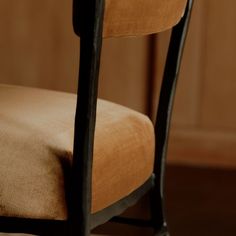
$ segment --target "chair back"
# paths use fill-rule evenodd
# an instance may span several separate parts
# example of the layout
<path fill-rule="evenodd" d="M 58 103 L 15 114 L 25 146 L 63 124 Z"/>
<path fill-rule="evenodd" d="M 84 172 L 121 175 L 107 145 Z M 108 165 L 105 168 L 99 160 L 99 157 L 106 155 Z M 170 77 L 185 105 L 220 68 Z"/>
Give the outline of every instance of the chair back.
<path fill-rule="evenodd" d="M 172 27 L 177 24 L 183 15 L 186 5 L 187 0 L 118 0 L 106 0 L 105 3 L 104 24 L 103 31 L 103 37 L 129 36 L 142 35 L 155 33 L 163 31 Z"/>
<path fill-rule="evenodd" d="M 83 29 L 87 27 L 92 18 L 91 16 L 98 6 L 100 4 L 104 5 L 104 11 L 103 30 L 102 34 L 104 38 L 110 37 L 133 36 L 152 34 L 160 32 L 171 28 L 179 22 L 184 13 L 185 7 L 186 9 L 187 0 L 101 0 L 94 4 L 94 0 L 90 1 L 86 0 L 74 0 L 74 27 L 76 34 L 81 35 Z M 97 17 L 101 17 L 100 13 Z"/>

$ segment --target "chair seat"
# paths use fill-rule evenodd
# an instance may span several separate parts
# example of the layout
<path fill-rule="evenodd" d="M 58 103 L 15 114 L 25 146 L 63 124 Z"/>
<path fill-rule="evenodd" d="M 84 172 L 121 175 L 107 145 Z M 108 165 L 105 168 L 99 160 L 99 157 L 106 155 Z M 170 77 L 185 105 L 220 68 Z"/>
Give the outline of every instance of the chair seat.
<path fill-rule="evenodd" d="M 66 194 L 66 189 L 68 181 L 68 175 L 72 158 L 74 116 L 76 103 L 76 95 L 60 92 L 38 89 L 4 85 L 0 85 L 0 205 L 0 216 L 7 216 L 52 219 L 67 219 Z M 92 185 L 92 213 L 97 212 L 123 198 L 140 186 L 151 176 L 153 170 L 154 154 L 154 134 L 152 122 L 144 115 L 122 106 L 103 100 L 98 100 L 95 140 Z"/>

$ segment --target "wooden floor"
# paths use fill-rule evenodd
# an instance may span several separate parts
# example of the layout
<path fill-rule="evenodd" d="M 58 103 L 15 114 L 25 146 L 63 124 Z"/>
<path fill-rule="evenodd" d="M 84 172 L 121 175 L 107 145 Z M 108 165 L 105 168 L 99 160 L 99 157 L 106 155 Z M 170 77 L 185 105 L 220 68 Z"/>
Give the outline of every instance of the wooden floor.
<path fill-rule="evenodd" d="M 171 236 L 226 236 L 236 236 L 236 170 L 225 169 L 201 168 L 186 166 L 171 165 L 167 167 L 166 178 L 166 201 L 168 222 Z M 152 234 L 150 230 L 143 229 L 136 227 L 132 227 L 116 224 L 108 223 L 94 230 L 92 236 L 103 235 L 142 236 L 151 236 Z M 148 216 L 147 207 L 147 197 L 141 201 L 139 205 L 131 209 L 124 214 L 128 215 L 141 216 L 145 218 Z M 0 236 L 9 234 L 0 234 Z M 16 234 L 13 236 L 21 236 Z"/>
<path fill-rule="evenodd" d="M 167 187 L 166 191 L 167 195 L 167 214 L 169 219 L 170 231 L 173 236 L 183 236 L 187 235 L 196 236 L 225 236 L 236 236 L 236 169 L 222 169 L 202 168 L 170 166 L 167 170 Z"/>

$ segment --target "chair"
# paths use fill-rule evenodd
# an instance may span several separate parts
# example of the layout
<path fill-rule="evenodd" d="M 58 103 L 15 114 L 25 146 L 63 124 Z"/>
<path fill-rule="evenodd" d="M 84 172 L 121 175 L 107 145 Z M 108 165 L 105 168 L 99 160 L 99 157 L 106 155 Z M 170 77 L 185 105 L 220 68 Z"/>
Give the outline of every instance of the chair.
<path fill-rule="evenodd" d="M 73 0 L 73 24 L 75 33 L 80 37 L 80 62 L 78 96 L 60 92 L 6 85 L 0 85 L 0 145 L 0 173 L 1 177 L 0 184 L 1 188 L 0 199 L 0 232 L 27 233 L 42 235 L 75 235 L 88 236 L 93 228 L 109 220 L 116 222 L 152 227 L 155 235 L 168 235 L 167 226 L 163 209 L 163 188 L 165 159 L 169 126 L 174 93 L 179 70 L 181 57 L 192 5 L 192 0 L 123 0 L 117 1 L 109 0 Z M 103 38 L 110 37 L 151 34 L 173 27 L 160 96 L 156 122 L 154 127 L 148 117 L 125 107 L 106 101 L 97 99 L 98 78 L 100 54 Z M 149 190 L 151 195 L 151 219 L 147 221 L 135 219 L 127 219 L 119 216 L 125 209 L 134 204 Z"/>

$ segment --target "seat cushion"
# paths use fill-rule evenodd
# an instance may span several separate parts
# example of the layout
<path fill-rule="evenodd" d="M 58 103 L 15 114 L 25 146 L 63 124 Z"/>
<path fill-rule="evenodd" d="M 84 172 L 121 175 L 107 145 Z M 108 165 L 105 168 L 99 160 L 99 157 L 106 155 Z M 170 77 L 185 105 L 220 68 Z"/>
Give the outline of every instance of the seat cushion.
<path fill-rule="evenodd" d="M 76 103 L 76 95 L 60 92 L 38 89 L 4 85 L 0 85 L 0 215 L 22 217 L 52 219 L 67 219 L 66 195 L 67 177 L 70 169 L 72 157 L 74 116 Z M 146 181 L 152 175 L 154 156 L 154 135 L 152 123 L 146 116 L 125 107 L 99 99 L 97 112 L 92 183 L 92 213 L 97 212 L 129 194 Z"/>

